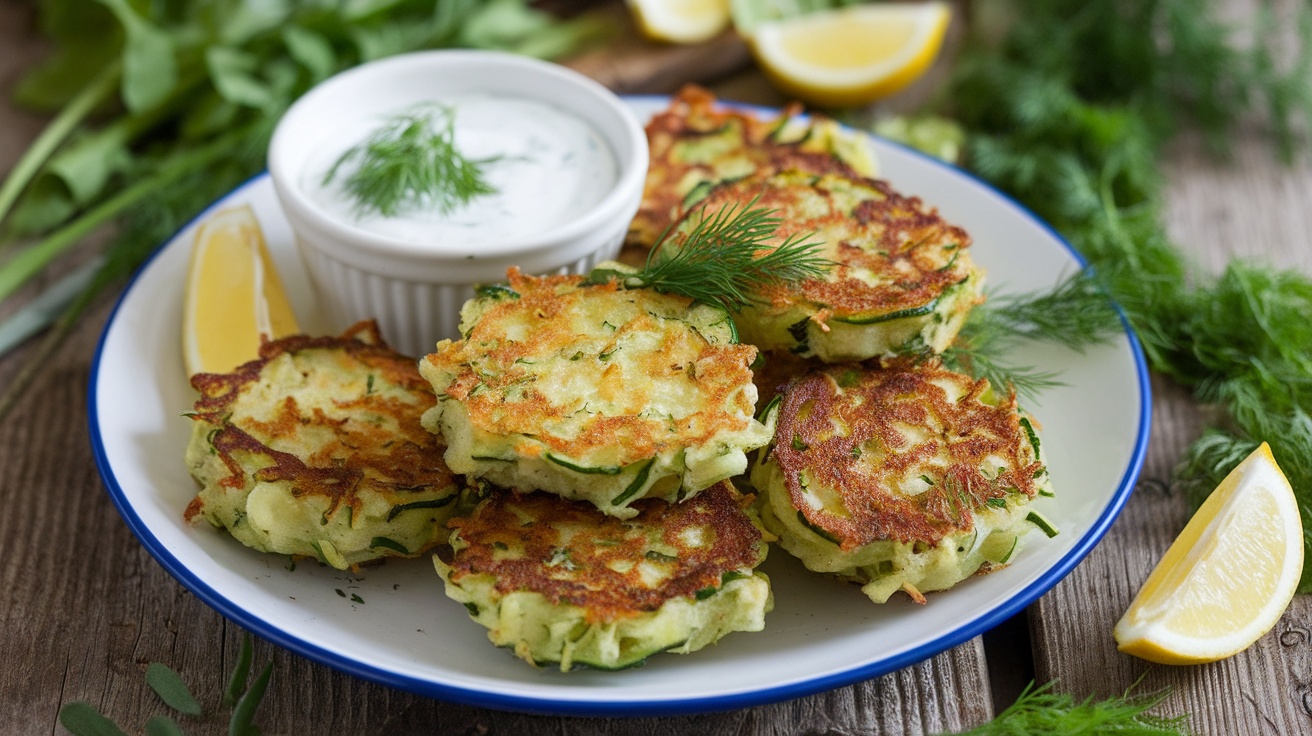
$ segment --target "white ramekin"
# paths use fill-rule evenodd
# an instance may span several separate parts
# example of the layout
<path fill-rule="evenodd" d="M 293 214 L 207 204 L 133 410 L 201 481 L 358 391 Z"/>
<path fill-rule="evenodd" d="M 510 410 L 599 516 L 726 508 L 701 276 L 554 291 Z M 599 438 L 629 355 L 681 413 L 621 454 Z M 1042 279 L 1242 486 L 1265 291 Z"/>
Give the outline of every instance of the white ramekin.
<path fill-rule="evenodd" d="M 533 274 L 587 272 L 598 262 L 616 257 L 640 200 L 648 162 L 647 142 L 642 126 L 624 102 L 595 81 L 560 66 L 510 54 L 461 50 L 411 53 L 365 64 L 326 80 L 298 100 L 281 119 L 272 138 L 268 158 L 270 175 L 330 327 L 340 330 L 361 319 L 377 319 L 388 342 L 402 352 L 418 356 L 430 352 L 437 340 L 457 336 L 460 308 L 479 284 L 502 282 L 511 265 Z M 334 126 L 356 125 L 363 119 L 379 119 L 418 103 L 474 93 L 510 96 L 551 104 L 591 124 L 612 149 L 620 172 L 614 189 L 578 220 L 529 236 L 470 248 L 453 243 L 419 244 L 371 233 L 331 217 L 314 204 L 299 184 L 305 169 L 334 131 Z"/>

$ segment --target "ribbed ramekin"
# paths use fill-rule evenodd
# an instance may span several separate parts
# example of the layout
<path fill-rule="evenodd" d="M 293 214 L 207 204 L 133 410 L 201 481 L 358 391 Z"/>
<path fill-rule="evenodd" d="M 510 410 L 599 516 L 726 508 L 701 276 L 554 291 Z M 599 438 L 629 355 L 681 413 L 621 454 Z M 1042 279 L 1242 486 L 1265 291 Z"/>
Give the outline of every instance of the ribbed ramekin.
<path fill-rule="evenodd" d="M 324 81 L 296 102 L 277 125 L 269 150 L 269 171 L 282 207 L 288 217 L 325 317 L 336 330 L 364 318 L 377 319 L 388 342 L 407 354 L 424 355 L 440 339 L 457 336 L 460 306 L 473 295 L 476 285 L 504 281 L 506 269 L 515 265 L 527 273 L 579 273 L 617 255 L 640 200 L 649 158 L 643 127 L 625 104 L 601 85 L 564 67 L 510 54 L 476 51 L 434 51 L 401 55 L 362 65 Z M 457 243 L 414 243 L 370 232 L 326 213 L 313 202 L 301 183 L 305 170 L 340 125 L 354 125 L 363 118 L 379 118 L 414 105 L 469 94 L 488 94 L 544 102 L 573 114 L 592 126 L 609 146 L 619 169 L 614 188 L 590 210 L 571 222 L 523 237 L 470 247 Z"/>

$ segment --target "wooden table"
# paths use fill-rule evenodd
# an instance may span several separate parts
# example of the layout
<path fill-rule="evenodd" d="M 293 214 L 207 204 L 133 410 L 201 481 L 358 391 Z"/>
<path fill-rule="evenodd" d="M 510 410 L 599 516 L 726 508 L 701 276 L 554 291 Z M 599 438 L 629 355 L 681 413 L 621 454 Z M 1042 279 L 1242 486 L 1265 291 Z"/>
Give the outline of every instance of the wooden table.
<path fill-rule="evenodd" d="M 1059 680 L 1057 688 L 1078 697 L 1119 694 L 1142 677 L 1141 691 L 1171 688 L 1160 714 L 1190 713 L 1194 731 L 1206 734 L 1312 734 L 1312 597 L 1298 597 L 1276 629 L 1240 656 L 1212 665 L 1178 668 L 1155 666 L 1118 654 L 1111 639 L 1112 625 L 1186 519 L 1185 503 L 1163 489 L 1172 468 L 1204 425 L 1204 414 L 1182 389 L 1154 379 L 1153 424 L 1148 458 L 1138 488 L 1108 536 L 1072 574 L 1023 613 L 991 632 L 917 665 L 877 679 L 798 700 L 712 715 L 621 720 L 526 716 L 440 702 L 356 679 L 258 641 L 255 659 L 275 662 L 274 682 L 257 719 L 267 734 L 462 734 L 617 733 L 920 734 L 963 730 L 987 720 L 1007 705 L 1028 680 Z M 173 580 L 137 542 L 110 503 L 92 461 L 85 410 L 90 360 L 112 300 L 99 303 L 52 359 L 0 430 L 0 550 L 0 652 L 0 705 L 6 734 L 65 733 L 56 720 L 61 704 L 87 700 L 132 731 L 164 709 L 143 681 L 145 665 L 158 660 L 179 670 L 198 694 L 219 694 L 243 634 Z M 1185 135 L 1172 147 L 1167 164 L 1170 232 L 1202 264 L 1214 270 L 1236 255 L 1312 271 L 1312 164 L 1280 165 L 1254 133 L 1236 139 L 1234 160 L 1220 164 L 1204 155 L 1200 141 Z M 755 73 L 741 71 L 747 58 L 735 40 L 725 38 L 713 50 L 665 49 L 659 75 L 628 54 L 584 58 L 578 65 L 624 91 L 666 91 L 688 78 L 714 79 L 722 96 L 770 103 L 777 100 Z M 28 5 L 0 1 L 0 89 L 11 89 L 21 69 L 42 54 Z M 0 105 L 0 172 L 8 169 L 44 121 Z M 7 385 L 37 345 L 35 341 L 0 359 L 0 386 Z M 182 723 L 192 733 L 218 733 L 225 727 L 217 720 Z M 1 317 L 38 291 L 39 283 L 0 307 Z"/>

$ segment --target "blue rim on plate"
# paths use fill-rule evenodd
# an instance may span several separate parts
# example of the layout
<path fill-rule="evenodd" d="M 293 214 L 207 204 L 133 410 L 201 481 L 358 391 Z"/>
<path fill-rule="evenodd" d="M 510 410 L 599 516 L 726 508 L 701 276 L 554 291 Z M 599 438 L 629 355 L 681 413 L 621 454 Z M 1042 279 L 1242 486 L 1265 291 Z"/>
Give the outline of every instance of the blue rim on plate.
<path fill-rule="evenodd" d="M 511 695 L 408 676 L 329 650 L 261 619 L 201 579 L 161 541 L 132 504 L 118 478 L 106 452 L 98 406 L 99 382 L 106 345 L 121 309 L 140 278 L 164 249 L 159 249 L 141 267 L 123 291 L 104 328 L 92 363 L 88 399 L 90 438 L 95 461 L 114 504 L 140 542 L 176 580 L 220 614 L 257 635 L 316 662 L 357 677 L 427 696 L 478 706 L 540 714 L 607 716 L 663 716 L 735 709 L 796 698 L 874 678 L 925 660 L 987 631 L 1023 609 L 1062 580 L 1102 539 L 1130 496 L 1145 459 L 1151 415 L 1151 395 L 1145 358 L 1139 343 L 1127 323 L 1125 330 L 1134 365 L 1139 398 L 1137 434 L 1125 471 L 1105 507 L 1072 548 L 1021 591 L 960 626 L 905 652 L 867 664 L 800 681 L 738 693 L 664 700 L 569 701 L 556 697 L 534 697 Z M 1055 230 L 992 185 L 963 170 L 902 145 L 881 139 L 879 143 L 901 149 L 926 163 L 993 193 L 997 199 L 1061 244 L 1082 267 L 1087 263 Z M 630 97 L 636 104 L 665 105 L 668 97 Z M 235 189 L 234 194 L 260 182 L 267 174 L 259 174 Z M 218 202 L 178 232 L 169 242 L 211 212 Z M 771 113 L 770 109 L 738 106 Z"/>

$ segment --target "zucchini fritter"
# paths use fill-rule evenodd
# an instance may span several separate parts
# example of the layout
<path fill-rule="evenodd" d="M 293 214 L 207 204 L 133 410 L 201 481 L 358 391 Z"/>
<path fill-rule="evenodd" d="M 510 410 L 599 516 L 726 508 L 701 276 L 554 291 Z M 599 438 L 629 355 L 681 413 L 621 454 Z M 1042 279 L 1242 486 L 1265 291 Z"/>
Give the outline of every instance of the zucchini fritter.
<path fill-rule="evenodd" d="M 791 287 L 780 285 L 763 290 L 762 301 L 734 316 L 743 340 L 763 350 L 786 350 L 830 363 L 928 352 L 941 353 L 952 342 L 980 295 L 982 274 L 969 257 L 970 236 L 961 228 L 948 223 L 918 198 L 899 195 L 886 182 L 834 174 L 814 175 L 795 170 L 763 176 L 755 176 L 716 185 L 680 223 L 663 247 L 678 248 L 684 235 L 704 219 L 730 209 L 752 206 L 772 210 L 781 223 L 774 237 L 778 244 L 793 236 L 822 244 L 817 253 L 835 263 L 824 277 L 806 280 Z"/>
<path fill-rule="evenodd" d="M 489 639 L 532 664 L 557 663 L 563 672 L 580 665 L 611 670 L 638 665 L 657 652 L 687 653 L 700 649 L 735 631 L 760 631 L 772 603 L 768 579 L 754 569 L 765 558 L 767 547 L 747 508 L 750 502 L 724 481 L 690 499 L 673 505 L 652 498 L 636 503 L 637 517 L 623 521 L 603 514 L 590 505 L 542 493 L 521 494 L 496 490 L 468 515 L 451 519 L 453 555 L 433 556 L 449 597 L 464 604 L 473 619 L 489 629 Z"/>
<path fill-rule="evenodd" d="M 750 112 L 718 108 L 713 94 L 703 89 L 688 85 L 672 100 L 669 108 L 653 117 L 646 126 L 651 160 L 641 205 L 630 229 L 628 244 L 650 248 L 679 214 L 685 198 L 700 185 L 756 174 L 795 169 L 813 173 L 841 173 L 857 176 L 873 176 L 876 164 L 866 138 L 822 117 L 800 118 L 800 105 L 787 108 L 780 117 L 763 121 Z"/>
<path fill-rule="evenodd" d="M 847 365 L 828 366 L 791 381 L 777 406 L 777 437 L 753 471 L 752 484 L 765 496 L 761 521 L 807 568 L 860 582 L 866 595 L 881 604 L 900 588 L 922 603 L 922 592 L 948 588 L 982 568 L 988 570 L 1008 563 L 1026 532 L 1047 523 L 1028 508 L 1035 494 L 1052 495 L 1033 421 L 1017 409 L 1015 395 L 997 396 L 986 382 L 947 370 L 936 363 L 901 360 L 882 368 Z"/>
<path fill-rule="evenodd" d="M 438 440 L 420 425 L 420 415 L 436 401 L 431 388 L 419 375 L 413 359 L 398 354 L 384 344 L 373 322 L 362 322 L 339 337 L 294 336 L 263 344 L 258 357 L 230 374 L 197 374 L 191 384 L 202 394 L 195 404 L 193 432 L 185 462 L 201 489 L 184 514 L 189 522 L 202 517 L 243 543 L 263 552 L 310 556 L 339 569 L 388 556 L 413 557 L 446 538 L 445 521 L 453 511 L 458 492 L 456 480 L 446 466 Z"/>
<path fill-rule="evenodd" d="M 541 490 L 590 501 L 607 514 L 628 518 L 637 512 L 629 505 L 645 496 L 677 501 L 747 469 L 746 452 L 769 442 L 770 430 L 753 418 L 756 396 L 749 367 L 757 350 L 737 343 L 732 321 L 724 310 L 646 289 L 622 290 L 614 283 L 586 284 L 580 276 L 530 277 L 511 269 L 508 286 L 486 288 L 462 309 L 461 341 L 443 341 L 420 364 L 420 372 L 432 383 L 440 401 L 424 418 L 424 426 L 444 437 L 450 469 L 518 490 Z"/>

